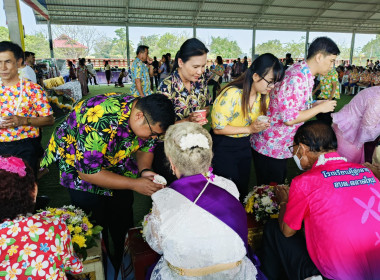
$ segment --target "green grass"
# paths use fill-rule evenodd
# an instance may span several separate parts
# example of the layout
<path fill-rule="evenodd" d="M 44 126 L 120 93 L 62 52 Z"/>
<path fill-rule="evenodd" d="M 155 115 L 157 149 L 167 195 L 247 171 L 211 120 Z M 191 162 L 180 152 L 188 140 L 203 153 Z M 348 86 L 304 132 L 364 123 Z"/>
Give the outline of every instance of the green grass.
<path fill-rule="evenodd" d="M 70 204 L 70 199 L 67 190 L 63 187 L 59 185 L 59 172 L 56 164 L 49 165 L 50 172 L 38 181 L 39 189 L 39 195 L 45 195 L 49 196 L 51 200 L 48 206 L 57 207 L 67 204 Z M 150 197 L 145 196 L 135 193 L 134 208 L 134 217 L 135 223 L 141 220 L 151 207 L 151 201 Z M 84 98 L 86 99 L 100 94 L 113 92 L 124 93 L 129 93 L 130 84 L 123 88 L 116 88 L 112 85 L 109 86 L 105 85 L 100 85 L 98 86 L 89 86 L 90 94 Z M 293 160 L 288 160 L 288 181 L 290 182 L 292 178 L 302 173 L 298 169 Z M 60 123 L 58 122 L 53 126 L 44 128 L 42 140 L 43 147 L 46 147 L 55 127 Z M 353 98 L 351 96 L 343 95 L 338 102 L 337 111 L 338 111 Z M 251 173 L 250 184 L 253 187 L 256 183 L 254 170 L 252 165 Z M 209 125 L 205 127 L 209 130 Z"/>

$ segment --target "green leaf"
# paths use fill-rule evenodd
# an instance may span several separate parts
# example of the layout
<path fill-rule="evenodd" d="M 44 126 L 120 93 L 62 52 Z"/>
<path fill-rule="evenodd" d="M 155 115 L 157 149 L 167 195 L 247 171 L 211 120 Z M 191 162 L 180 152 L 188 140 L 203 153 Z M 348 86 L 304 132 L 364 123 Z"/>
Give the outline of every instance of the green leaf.
<path fill-rule="evenodd" d="M 101 152 L 102 151 L 105 144 L 104 142 L 97 132 L 91 132 L 91 134 L 90 132 L 86 138 L 85 147 L 85 148 L 92 151 L 95 150 L 99 152 Z"/>
<path fill-rule="evenodd" d="M 33 272 L 34 267 L 31 266 L 27 268 L 25 272 L 26 277 L 27 276 L 32 275 L 32 270 Z"/>
<path fill-rule="evenodd" d="M 61 244 L 61 236 L 58 234 L 56 234 L 55 238 L 59 240 L 59 244 Z"/>
<path fill-rule="evenodd" d="M 99 234 L 103 229 L 101 226 L 97 225 L 98 226 L 93 227 L 92 231 L 93 235 Z"/>
<path fill-rule="evenodd" d="M 17 241 L 15 239 L 11 238 L 10 237 L 9 242 L 7 242 L 8 247 L 9 246 L 15 243 Z"/>
<path fill-rule="evenodd" d="M 17 260 L 17 262 L 21 262 L 21 261 L 23 258 L 23 254 L 20 254 Z"/>
<path fill-rule="evenodd" d="M 7 254 L 4 259 L 7 261 L 8 261 L 10 257 L 9 256 L 8 254 Z"/>
<path fill-rule="evenodd" d="M 120 105 L 118 100 L 110 98 L 108 98 L 108 99 L 101 104 L 101 105 L 103 109 L 105 114 L 109 114 L 118 113 L 116 112 L 120 111 Z"/>
<path fill-rule="evenodd" d="M 38 242 L 39 239 L 39 235 L 35 234 L 34 237 L 31 237 L 31 240 L 35 242 Z"/>
<path fill-rule="evenodd" d="M 51 226 L 49 229 L 50 232 L 51 230 L 54 234 L 54 226 Z"/>
<path fill-rule="evenodd" d="M 8 273 L 5 271 L 0 271 L 0 276 L 6 276 Z"/>
<path fill-rule="evenodd" d="M 56 270 L 56 263 L 53 264 L 53 269 Z"/>

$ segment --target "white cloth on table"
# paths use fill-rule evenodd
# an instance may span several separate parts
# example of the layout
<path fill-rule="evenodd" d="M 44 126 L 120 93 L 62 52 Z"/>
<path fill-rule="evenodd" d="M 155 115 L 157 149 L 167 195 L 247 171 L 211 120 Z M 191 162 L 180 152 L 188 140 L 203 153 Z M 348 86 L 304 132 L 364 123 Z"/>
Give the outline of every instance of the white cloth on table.
<path fill-rule="evenodd" d="M 63 90 L 65 96 L 70 98 L 70 97 L 74 99 L 76 103 L 82 99 L 82 94 L 81 85 L 79 81 L 77 80 L 73 80 L 75 81 L 71 81 L 59 86 L 54 88 L 56 90 Z M 72 92 L 70 93 L 64 90 L 69 90 Z"/>
<path fill-rule="evenodd" d="M 170 188 L 165 188 L 152 195 L 153 203 L 152 213 L 144 230 L 148 244 L 157 252 L 163 255 L 154 269 L 152 274 L 151 279 L 163 279 L 167 280 L 174 279 L 190 280 L 198 279 L 217 280 L 224 279 L 245 280 L 256 279 L 257 270 L 253 264 L 246 256 L 246 249 L 242 240 L 239 235 L 223 222 L 202 208 L 201 208 L 176 191 Z M 242 260 L 240 265 L 232 269 L 200 277 L 194 277 L 180 276 L 169 268 L 167 262 L 174 266 L 181 268 L 201 268 L 218 264 L 236 262 Z M 216 175 L 213 183 L 227 191 L 239 200 L 239 193 L 235 185 L 232 181 Z"/>

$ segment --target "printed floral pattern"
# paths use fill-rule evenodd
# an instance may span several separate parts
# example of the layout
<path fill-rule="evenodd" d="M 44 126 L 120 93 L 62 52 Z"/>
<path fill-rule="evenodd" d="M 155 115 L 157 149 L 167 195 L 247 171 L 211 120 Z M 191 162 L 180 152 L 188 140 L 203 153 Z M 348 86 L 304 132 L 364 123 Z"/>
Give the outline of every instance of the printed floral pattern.
<path fill-rule="evenodd" d="M 193 112 L 204 108 L 212 104 L 212 96 L 208 94 L 207 82 L 203 74 L 197 82 L 191 82 L 191 88 L 190 93 L 186 88 L 183 83 L 176 69 L 172 74 L 162 81 L 157 92 L 166 95 L 173 103 L 177 121 L 186 118 Z"/>
<path fill-rule="evenodd" d="M 242 90 L 234 87 L 230 87 L 218 96 L 214 102 L 214 103 L 211 115 L 212 121 L 211 127 L 215 129 L 222 129 L 228 125 L 233 126 L 244 127 L 249 126 L 252 122 L 256 120 L 258 116 L 262 114 L 260 110 L 260 106 L 261 94 L 258 92 L 257 97 L 253 105 L 251 110 L 245 118 L 243 115 L 243 110 L 241 104 L 242 94 Z M 250 135 L 248 134 L 238 134 L 234 135 L 227 135 L 233 137 L 245 137 Z M 269 98 L 267 98 L 267 105 L 269 102 Z"/>
<path fill-rule="evenodd" d="M 285 76 L 282 82 L 277 84 L 271 92 L 267 116 L 270 116 L 271 127 L 257 134 L 252 134 L 250 140 L 252 148 L 258 152 L 266 156 L 279 159 L 291 158 L 292 156 L 288 148 L 293 144 L 293 139 L 296 132 L 302 123 L 288 126 L 284 123 L 294 120 L 298 117 L 299 111 L 307 109 L 307 105 L 308 99 L 311 94 L 314 83 L 314 77 L 311 73 L 307 63 L 303 61 L 295 64 L 286 70 Z"/>
<path fill-rule="evenodd" d="M 78 171 L 88 174 L 92 174 L 97 173 L 102 170 L 106 170 L 132 178 L 136 178 L 138 174 L 138 169 L 134 158 L 130 156 L 138 150 L 146 152 L 153 152 L 156 140 L 143 140 L 137 137 L 129 127 L 129 118 L 133 102 L 135 98 L 131 96 L 121 95 L 113 93 L 103 95 L 99 95 L 77 104 L 74 109 L 63 123 L 57 127 L 51 138 L 43 159 L 41 165 L 46 166 L 57 160 L 61 175 L 60 184 L 64 187 L 77 190 L 87 191 L 91 193 L 110 196 L 112 192 L 111 190 L 102 188 L 81 180 L 78 175 Z"/>
<path fill-rule="evenodd" d="M 46 93 L 39 85 L 27 80 L 23 80 L 22 85 L 22 100 L 17 111 L 17 116 L 28 117 L 45 117 L 53 114 L 52 108 L 49 104 Z M 2 85 L 0 92 L 0 116 L 8 116 L 15 115 L 20 96 L 21 86 L 20 81 L 17 85 L 8 87 Z M 36 127 L 28 126 L 21 126 L 13 128 L 0 128 L 0 142 L 9 142 L 29 138 L 34 138 L 39 136 L 39 131 Z"/>
<path fill-rule="evenodd" d="M 137 56 L 133 63 L 131 68 L 132 84 L 130 91 L 131 89 L 131 94 L 135 96 L 140 96 L 139 92 L 137 90 L 135 82 L 135 79 L 140 79 L 142 87 L 143 92 L 145 96 L 152 94 L 150 86 L 150 81 L 149 70 L 145 63 L 140 60 Z"/>
<path fill-rule="evenodd" d="M 319 96 L 319 98 L 328 99 L 332 93 L 332 89 L 333 87 L 332 83 L 334 82 L 336 83 L 336 87 L 335 92 L 334 92 L 332 97 L 339 100 L 340 96 L 339 85 L 338 74 L 334 67 L 332 68 L 327 75 L 321 75 L 320 78 L 320 88 L 321 92 Z"/>
<path fill-rule="evenodd" d="M 52 279 L 67 279 L 65 273 L 70 272 L 76 274 L 81 273 L 83 269 L 82 262 L 74 255 L 70 235 L 65 223 L 59 219 L 54 217 L 47 217 L 38 214 L 28 217 L 20 217 L 13 220 L 6 220 L 0 224 L 0 280 L 23 279 Z"/>

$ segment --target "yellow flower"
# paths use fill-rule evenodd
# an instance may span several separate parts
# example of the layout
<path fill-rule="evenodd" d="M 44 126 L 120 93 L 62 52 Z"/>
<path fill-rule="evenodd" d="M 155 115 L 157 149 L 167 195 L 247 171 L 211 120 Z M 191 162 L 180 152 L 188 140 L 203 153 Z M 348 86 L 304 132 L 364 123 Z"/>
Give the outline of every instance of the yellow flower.
<path fill-rule="evenodd" d="M 82 228 L 78 226 L 75 226 L 74 230 L 74 234 L 75 232 L 77 234 L 82 232 Z"/>
<path fill-rule="evenodd" d="M 67 226 L 69 227 L 68 228 L 71 234 L 74 230 L 74 228 L 71 224 Z"/>
<path fill-rule="evenodd" d="M 67 154 L 66 156 L 66 160 L 65 160 L 68 165 L 73 166 L 74 166 L 75 155 L 73 154 Z"/>
<path fill-rule="evenodd" d="M 62 147 L 58 147 L 58 151 L 61 156 L 65 155 L 64 154 L 64 149 Z"/>
<path fill-rule="evenodd" d="M 91 236 L 92 234 L 92 229 L 88 229 L 88 231 L 84 234 L 87 236 Z"/>
<path fill-rule="evenodd" d="M 13 256 L 12 255 L 17 253 L 19 251 L 17 250 L 19 246 L 13 245 L 11 247 L 7 252 L 9 255 L 9 256 Z"/>
<path fill-rule="evenodd" d="M 54 138 L 53 136 L 50 140 L 48 148 L 49 151 L 54 152 L 56 148 L 56 143 Z"/>
<path fill-rule="evenodd" d="M 95 107 L 88 110 L 87 114 L 87 118 L 89 122 L 98 122 L 99 118 L 101 118 L 103 116 L 104 112 L 103 108 L 99 105 L 96 105 Z"/>
<path fill-rule="evenodd" d="M 78 244 L 79 247 L 81 248 L 86 247 L 85 241 L 86 241 L 85 237 L 81 235 L 77 234 L 74 234 L 73 239 L 72 237 L 72 242 Z"/>
<path fill-rule="evenodd" d="M 114 165 L 116 164 L 126 157 L 126 153 L 125 150 L 119 150 L 115 155 L 114 157 L 110 157 L 109 159 L 111 164 Z"/>
<path fill-rule="evenodd" d="M 81 160 L 83 157 L 83 153 L 82 153 L 78 150 L 77 149 L 76 154 L 77 160 Z"/>

